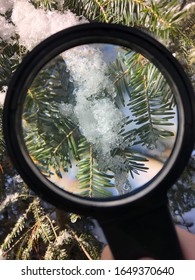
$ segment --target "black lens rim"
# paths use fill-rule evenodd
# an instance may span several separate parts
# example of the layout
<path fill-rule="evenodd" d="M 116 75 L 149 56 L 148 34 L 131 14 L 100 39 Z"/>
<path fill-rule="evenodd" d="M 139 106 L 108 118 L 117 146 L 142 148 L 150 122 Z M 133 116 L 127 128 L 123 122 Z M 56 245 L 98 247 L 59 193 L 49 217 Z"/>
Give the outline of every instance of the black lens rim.
<path fill-rule="evenodd" d="M 36 47 L 26 56 L 14 75 L 9 85 L 4 106 L 3 121 L 4 135 L 10 157 L 16 168 L 26 183 L 42 198 L 59 207 L 77 212 L 100 211 L 106 208 L 112 209 L 118 207 L 125 207 L 132 203 L 139 203 L 142 198 L 153 192 L 157 192 L 159 189 L 166 193 L 168 189 L 180 175 L 187 163 L 193 148 L 194 138 L 194 123 L 195 117 L 193 107 L 195 103 L 193 90 L 191 85 L 187 76 L 178 62 L 164 46 L 152 37 L 145 33 L 135 28 L 112 24 L 95 23 L 80 25 L 66 29 L 55 34 L 45 40 Z M 177 144 L 173 150 L 172 159 L 168 161 L 168 169 L 159 173 L 158 180 L 155 179 L 147 184 L 132 196 L 126 195 L 111 199 L 102 200 L 81 198 L 58 188 L 44 177 L 34 165 L 26 152 L 22 135 L 22 130 L 21 117 L 25 92 L 40 69 L 48 62 L 57 55 L 64 51 L 76 46 L 90 43 L 103 43 L 121 45 L 132 48 L 141 53 L 153 62 L 165 76 L 175 90 L 177 97 L 177 104 L 179 108 L 179 125 L 178 136 L 176 142 Z"/>

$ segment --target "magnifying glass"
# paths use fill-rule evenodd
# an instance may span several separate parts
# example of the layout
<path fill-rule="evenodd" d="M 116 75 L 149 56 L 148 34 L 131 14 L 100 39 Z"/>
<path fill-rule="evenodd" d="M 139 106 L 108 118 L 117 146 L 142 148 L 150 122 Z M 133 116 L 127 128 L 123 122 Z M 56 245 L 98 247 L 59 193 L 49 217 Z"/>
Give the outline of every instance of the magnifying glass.
<path fill-rule="evenodd" d="M 57 207 L 96 218 L 102 227 L 115 259 L 135 259 L 148 256 L 157 259 L 183 259 L 182 254 L 168 208 L 167 191 L 180 175 L 187 163 L 193 148 L 194 136 L 194 99 L 192 87 L 181 66 L 165 47 L 154 39 L 140 30 L 118 25 L 94 23 L 81 25 L 64 30 L 50 37 L 41 43 L 26 56 L 16 72 L 9 86 L 5 102 L 3 119 L 5 139 L 11 159 L 24 180 L 37 194 Z"/>

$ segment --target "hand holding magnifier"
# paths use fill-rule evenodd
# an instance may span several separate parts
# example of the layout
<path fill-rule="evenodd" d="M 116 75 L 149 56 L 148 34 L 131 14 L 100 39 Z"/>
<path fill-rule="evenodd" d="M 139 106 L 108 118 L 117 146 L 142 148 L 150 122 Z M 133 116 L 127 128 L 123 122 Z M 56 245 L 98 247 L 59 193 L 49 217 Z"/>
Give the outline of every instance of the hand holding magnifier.
<path fill-rule="evenodd" d="M 7 146 L 13 163 L 25 181 L 35 192 L 46 200 L 61 208 L 95 217 L 101 225 L 116 259 L 134 259 L 146 256 L 158 259 L 182 259 L 182 255 L 167 205 L 167 191 L 179 176 L 186 165 L 193 148 L 194 136 L 194 97 L 191 85 L 180 65 L 170 53 L 157 41 L 139 30 L 116 25 L 94 23 L 81 25 L 59 32 L 44 41 L 28 54 L 16 72 L 10 84 L 4 107 L 4 129 Z"/>

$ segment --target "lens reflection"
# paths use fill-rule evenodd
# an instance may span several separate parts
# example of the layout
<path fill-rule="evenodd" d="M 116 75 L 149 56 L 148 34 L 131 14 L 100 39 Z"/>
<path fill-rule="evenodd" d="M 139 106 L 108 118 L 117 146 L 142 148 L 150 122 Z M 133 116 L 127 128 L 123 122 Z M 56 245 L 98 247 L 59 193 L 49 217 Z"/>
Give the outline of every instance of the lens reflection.
<path fill-rule="evenodd" d="M 26 146 L 30 157 L 41 173 L 56 185 L 64 190 L 81 196 L 103 198 L 131 193 L 138 190 L 151 180 L 156 177 L 165 165 L 171 154 L 176 139 L 177 127 L 177 110 L 172 91 L 164 76 L 149 60 L 139 53 L 122 47 L 108 44 L 93 44 L 89 45 L 83 45 L 67 50 L 52 60 L 40 70 L 27 92 L 23 110 L 23 133 Z"/>

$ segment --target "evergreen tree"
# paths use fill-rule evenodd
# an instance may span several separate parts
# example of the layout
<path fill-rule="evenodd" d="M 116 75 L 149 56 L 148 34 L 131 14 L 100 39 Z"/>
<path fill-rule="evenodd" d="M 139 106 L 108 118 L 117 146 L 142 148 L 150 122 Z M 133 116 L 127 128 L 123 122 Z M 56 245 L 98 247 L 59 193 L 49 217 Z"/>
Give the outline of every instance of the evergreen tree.
<path fill-rule="evenodd" d="M 10 259 L 95 259 L 99 258 L 102 245 L 93 235 L 90 230 L 91 226 L 91 220 L 74 214 L 64 212 L 42 201 L 27 187 L 15 171 L 8 158 L 3 139 L 2 128 L 2 123 L 0 123 L 0 192 L 1 196 L 0 213 L 1 232 L 0 230 L 1 250 L 0 255 Z M 93 195 L 110 195 L 111 176 L 99 170 L 96 161 L 93 162 L 94 153 L 90 144 L 76 130 L 74 123 L 58 113 L 59 103 L 64 101 L 64 96 L 60 95 L 58 90 L 59 84 L 65 90 L 71 90 L 72 83 L 64 83 L 59 73 L 67 72 L 66 67 L 62 59 L 58 59 L 55 64 L 42 70 L 40 74 L 34 82 L 25 104 L 25 121 L 31 126 L 25 140 L 32 156 L 40 165 L 42 172 L 49 173 L 51 164 L 59 178 L 62 174 L 61 166 L 66 171 L 70 163 L 71 157 L 79 161 L 79 168 L 78 179 L 81 185 L 82 195 L 88 196 Z M 194 58 L 195 46 L 193 29 L 195 24 L 195 2 L 174 0 L 170 1 L 134 0 L 63 0 L 33 0 L 29 2 L 38 10 L 57 11 L 63 15 L 68 9 L 80 17 L 84 17 L 89 21 L 93 21 L 122 24 L 137 27 L 147 32 L 163 43 L 178 58 L 194 85 L 194 70 L 195 62 Z M 130 93 L 132 98 L 129 105 L 137 121 L 141 125 L 136 132 L 139 136 L 139 140 L 143 145 L 153 147 L 159 138 L 171 136 L 170 131 L 157 129 L 157 126 L 162 126 L 169 123 L 172 115 L 173 100 L 165 104 L 165 101 L 170 94 L 169 89 L 165 90 L 163 98 L 158 97 L 158 112 L 152 107 L 157 97 L 151 94 L 147 111 L 145 106 L 147 99 L 144 90 L 146 74 L 142 70 L 142 62 L 134 54 L 129 59 L 128 55 L 119 58 L 111 66 L 111 72 L 118 94 L 118 98 L 115 102 L 124 103 L 123 90 L 130 91 L 129 82 L 129 75 L 131 74 L 131 86 L 140 89 Z M 20 34 L 12 32 L 8 29 L 13 38 L 7 38 L 4 32 L 0 30 L 0 92 L 5 91 L 14 72 L 28 50 L 25 46 L 21 45 Z M 182 176 L 169 192 L 170 208 L 176 221 L 178 217 L 195 206 L 194 169 L 194 159 L 192 154 L 190 162 Z M 115 149 L 114 155 L 126 157 L 132 175 L 145 170 L 145 158 L 125 150 L 121 151 Z M 166 84 L 163 78 L 151 63 L 147 62 L 146 71 L 152 89 L 158 81 L 159 89 Z M 6 21 L 10 28 L 15 25 L 12 21 L 12 4 L 8 9 L 0 10 L 1 19 Z M 40 81 L 46 80 L 53 73 L 49 86 L 42 87 Z M 163 120 L 159 119 L 156 125 L 154 115 L 159 114 L 165 116 Z M 135 60 L 139 62 L 133 72 L 128 72 Z M 90 174 L 93 174 L 93 189 L 90 178 Z M 34 91 L 36 95 L 36 105 L 33 101 Z M 41 120 L 37 129 L 37 117 Z M 37 115 L 37 105 L 41 114 Z M 153 120 L 149 114 L 153 110 Z M 49 89 L 54 95 L 47 94 Z M 150 120 L 154 127 L 148 125 Z M 129 138 L 128 132 L 124 137 Z M 55 95 L 58 91 L 57 100 Z M 126 123 L 130 122 L 127 118 Z M 4 28 L 8 28 L 7 24 Z"/>

